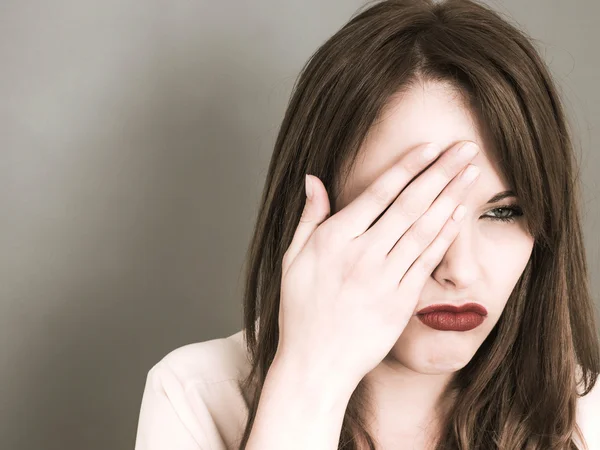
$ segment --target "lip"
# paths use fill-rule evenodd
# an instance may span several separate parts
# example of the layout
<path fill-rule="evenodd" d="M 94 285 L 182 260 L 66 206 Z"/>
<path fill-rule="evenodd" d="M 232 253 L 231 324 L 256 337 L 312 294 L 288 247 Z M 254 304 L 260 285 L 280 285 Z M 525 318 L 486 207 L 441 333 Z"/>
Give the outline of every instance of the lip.
<path fill-rule="evenodd" d="M 487 310 L 481 305 L 473 302 L 457 306 L 450 304 L 434 304 L 420 310 L 417 314 L 417 318 L 425 325 L 436 330 L 443 331 L 458 331 L 462 332 L 471 330 L 481 325 L 486 318 L 487 314 Z"/>
<path fill-rule="evenodd" d="M 454 313 L 473 312 L 483 316 L 486 316 L 488 313 L 485 307 L 477 303 L 471 302 L 458 306 L 450 304 L 436 304 L 428 306 L 418 311 L 417 315 L 425 314 L 433 312 L 450 312 Z"/>

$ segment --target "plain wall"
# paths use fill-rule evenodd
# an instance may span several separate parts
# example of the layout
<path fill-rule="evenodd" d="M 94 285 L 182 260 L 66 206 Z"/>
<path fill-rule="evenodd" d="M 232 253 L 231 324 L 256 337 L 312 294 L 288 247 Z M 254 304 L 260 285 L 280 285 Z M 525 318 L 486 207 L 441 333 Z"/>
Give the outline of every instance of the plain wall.
<path fill-rule="evenodd" d="M 242 267 L 275 139 L 295 78 L 310 55 L 345 23 L 363 2 L 358 0 L 148 1 L 120 0 L 56 0 L 52 2 L 3 0 L 0 10 L 0 449 L 97 450 L 133 448 L 141 397 L 147 371 L 169 351 L 186 344 L 230 335 L 241 328 Z M 495 9 L 509 15 L 533 37 L 560 84 L 582 164 L 584 230 L 594 299 L 599 300 L 599 186 L 600 98 L 599 5 L 596 0 L 491 2 Z"/>

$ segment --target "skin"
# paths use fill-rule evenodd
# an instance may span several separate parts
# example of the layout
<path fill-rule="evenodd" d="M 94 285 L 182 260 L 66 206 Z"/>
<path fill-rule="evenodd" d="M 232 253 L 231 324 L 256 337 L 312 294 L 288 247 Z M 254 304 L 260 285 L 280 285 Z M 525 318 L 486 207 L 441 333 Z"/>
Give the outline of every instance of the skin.
<path fill-rule="evenodd" d="M 361 150 L 361 155 L 332 207 L 333 214 L 346 206 L 380 175 L 418 144 L 436 142 L 446 149 L 460 141 L 469 140 L 479 144 L 480 151 L 471 162 L 482 171 L 462 203 L 467 207 L 459 233 L 424 286 L 414 314 L 387 357 L 365 377 L 371 388 L 375 407 L 372 419 L 372 432 L 383 448 L 402 448 L 402 442 L 409 448 L 429 448 L 432 437 L 437 435 L 439 413 L 451 404 L 452 399 L 443 397 L 442 392 L 454 374 L 469 362 L 497 322 L 513 289 L 526 266 L 532 252 L 534 241 L 524 227 L 525 216 L 515 216 L 514 223 L 492 219 L 510 216 L 510 212 L 495 209 L 505 205 L 518 205 L 518 198 L 509 197 L 492 204 L 485 203 L 498 192 L 511 189 L 492 156 L 491 145 L 477 125 L 476 119 L 464 105 L 456 91 L 444 84 L 427 82 L 416 86 L 402 96 L 392 99 L 382 120 L 374 125 Z M 488 310 L 488 316 L 480 326 L 465 332 L 435 330 L 424 325 L 416 316 L 416 311 L 436 303 L 462 304 L 470 301 L 482 304 Z"/>

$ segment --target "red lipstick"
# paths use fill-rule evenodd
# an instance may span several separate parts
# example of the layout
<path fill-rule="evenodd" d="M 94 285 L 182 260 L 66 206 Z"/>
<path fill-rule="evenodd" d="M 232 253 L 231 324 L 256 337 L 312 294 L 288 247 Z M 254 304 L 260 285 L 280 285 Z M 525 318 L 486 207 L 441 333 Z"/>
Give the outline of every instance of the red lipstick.
<path fill-rule="evenodd" d="M 487 311 L 483 306 L 476 303 L 468 303 L 460 306 L 456 306 L 449 304 L 435 304 L 422 309 L 417 312 L 417 316 L 422 323 L 434 329 L 444 331 L 467 331 L 475 328 L 481 324 L 485 319 L 487 315 Z"/>

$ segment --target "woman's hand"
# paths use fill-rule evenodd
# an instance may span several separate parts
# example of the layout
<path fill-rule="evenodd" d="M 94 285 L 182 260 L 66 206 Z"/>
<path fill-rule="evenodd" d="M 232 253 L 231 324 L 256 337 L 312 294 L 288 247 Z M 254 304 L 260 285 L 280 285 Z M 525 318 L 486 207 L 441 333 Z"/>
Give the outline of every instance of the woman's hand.
<path fill-rule="evenodd" d="M 330 217 L 330 205 L 325 187 L 317 177 L 311 176 L 313 196 L 308 199 L 292 241 L 283 258 L 279 322 L 279 340 L 275 359 L 280 364 L 289 365 L 314 380 L 324 376 L 353 390 L 364 376 L 378 365 L 389 352 L 403 331 L 414 312 L 424 284 L 441 260 L 458 233 L 459 225 L 451 216 L 457 219 L 458 206 L 473 183 L 458 175 L 477 153 L 478 149 L 474 143 L 461 142 L 445 152 L 431 167 L 427 167 L 437 154 L 428 159 L 424 155 L 429 146 L 422 145 L 411 151 L 379 177 L 348 205 Z M 462 151 L 470 148 L 476 152 Z"/>

